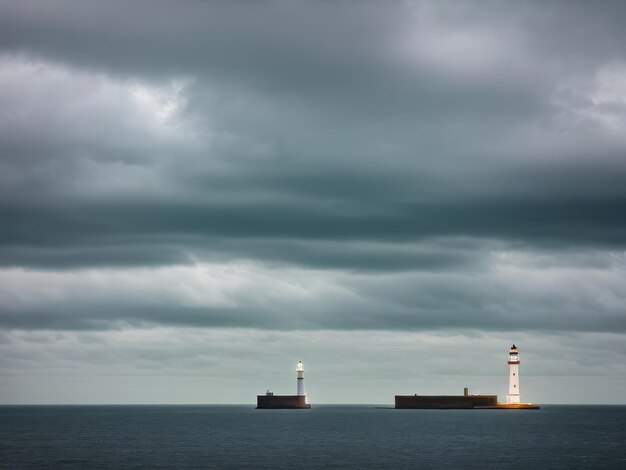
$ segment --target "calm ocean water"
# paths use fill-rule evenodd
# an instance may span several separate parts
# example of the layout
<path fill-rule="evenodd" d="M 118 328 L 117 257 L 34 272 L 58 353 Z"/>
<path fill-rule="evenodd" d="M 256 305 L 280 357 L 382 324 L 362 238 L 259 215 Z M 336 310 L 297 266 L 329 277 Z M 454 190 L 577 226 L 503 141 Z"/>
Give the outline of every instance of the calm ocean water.
<path fill-rule="evenodd" d="M 403 410 L 381 409 L 370 406 L 318 406 L 308 410 L 256 410 L 251 406 L 0 406 L 0 467 L 5 468 L 102 468 L 106 467 L 217 468 L 442 468 L 626 468 L 626 406 L 544 406 L 540 411 L 500 410 Z"/>

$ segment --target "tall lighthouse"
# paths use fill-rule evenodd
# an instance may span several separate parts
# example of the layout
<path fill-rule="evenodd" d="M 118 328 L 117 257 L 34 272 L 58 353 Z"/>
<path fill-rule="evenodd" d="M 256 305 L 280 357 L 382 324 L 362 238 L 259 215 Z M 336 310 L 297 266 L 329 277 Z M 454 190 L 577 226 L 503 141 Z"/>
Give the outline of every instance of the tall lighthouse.
<path fill-rule="evenodd" d="M 507 396 L 509 404 L 519 404 L 520 402 L 519 366 L 520 362 L 518 351 L 514 343 L 509 352 L 508 360 L 509 368 L 509 391 Z"/>
<path fill-rule="evenodd" d="M 300 361 L 297 366 L 297 396 L 305 396 L 304 377 L 304 367 L 301 361 Z"/>

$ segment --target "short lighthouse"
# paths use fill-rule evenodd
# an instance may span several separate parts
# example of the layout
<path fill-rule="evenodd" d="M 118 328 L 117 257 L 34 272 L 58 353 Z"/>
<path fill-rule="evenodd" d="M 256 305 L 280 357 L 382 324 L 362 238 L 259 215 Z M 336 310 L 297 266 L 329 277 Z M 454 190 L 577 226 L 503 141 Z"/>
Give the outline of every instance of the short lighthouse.
<path fill-rule="evenodd" d="M 304 367 L 301 361 L 300 361 L 297 366 L 297 396 L 305 396 L 304 375 Z"/>
<path fill-rule="evenodd" d="M 512 345 L 510 349 L 508 358 L 509 370 L 509 389 L 507 397 L 507 404 L 520 404 L 520 393 L 519 370 L 520 358 L 516 346 Z"/>
<path fill-rule="evenodd" d="M 257 409 L 307 409 L 311 408 L 311 405 L 307 404 L 306 399 L 304 381 L 304 367 L 301 360 L 296 367 L 297 375 L 297 395 L 275 395 L 268 390 L 265 395 L 257 395 Z"/>

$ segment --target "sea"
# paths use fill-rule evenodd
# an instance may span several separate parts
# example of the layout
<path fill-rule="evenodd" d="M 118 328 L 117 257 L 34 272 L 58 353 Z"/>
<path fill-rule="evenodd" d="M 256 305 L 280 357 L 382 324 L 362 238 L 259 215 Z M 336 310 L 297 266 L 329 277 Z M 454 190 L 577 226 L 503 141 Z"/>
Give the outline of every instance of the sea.
<path fill-rule="evenodd" d="M 113 468 L 320 469 L 513 468 L 527 469 L 626 468 L 626 406 L 569 406 L 545 405 L 539 410 L 396 410 L 385 406 L 363 405 L 314 405 L 310 410 L 257 410 L 251 405 L 224 406 L 214 405 L 107 405 L 103 406 L 0 406 L 0 468 L 78 468 L 82 469 Z"/>

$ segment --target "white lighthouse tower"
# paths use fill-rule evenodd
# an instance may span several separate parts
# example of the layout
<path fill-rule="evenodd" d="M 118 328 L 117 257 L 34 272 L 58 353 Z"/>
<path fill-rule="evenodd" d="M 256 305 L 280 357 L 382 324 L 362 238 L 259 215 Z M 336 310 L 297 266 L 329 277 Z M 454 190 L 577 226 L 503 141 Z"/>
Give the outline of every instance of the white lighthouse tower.
<path fill-rule="evenodd" d="M 297 366 L 297 396 L 305 396 L 304 377 L 304 367 L 301 361 L 300 361 Z"/>
<path fill-rule="evenodd" d="M 509 370 L 509 389 L 507 397 L 508 404 L 519 404 L 520 400 L 519 366 L 520 362 L 518 351 L 514 344 L 510 349 L 508 358 Z"/>

